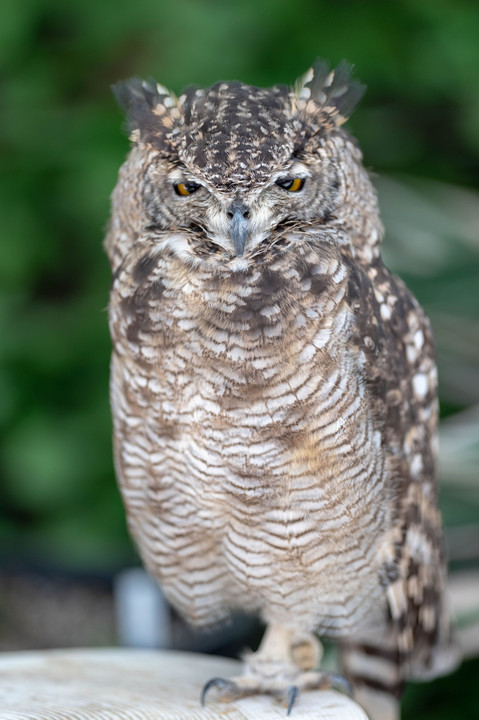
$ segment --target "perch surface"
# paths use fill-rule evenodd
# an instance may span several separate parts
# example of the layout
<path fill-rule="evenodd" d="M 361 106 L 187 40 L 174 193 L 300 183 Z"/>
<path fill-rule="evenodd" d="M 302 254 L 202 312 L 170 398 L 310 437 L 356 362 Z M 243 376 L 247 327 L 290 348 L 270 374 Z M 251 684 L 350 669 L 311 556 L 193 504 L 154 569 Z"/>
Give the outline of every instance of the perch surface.
<path fill-rule="evenodd" d="M 239 661 L 196 654 L 168 651 L 149 651 L 125 649 L 75 649 L 6 653 L 0 655 L 0 719 L 5 720 L 210 720 L 221 718 L 229 720 L 249 720 L 286 718 L 286 709 L 270 697 L 251 697 L 225 703 L 208 698 L 207 707 L 202 708 L 199 701 L 202 685 L 213 676 L 230 676 L 242 671 Z M 365 713 L 350 699 L 334 691 L 307 691 L 299 696 L 292 713 L 294 720 L 309 718 L 317 720 L 367 720 Z"/>

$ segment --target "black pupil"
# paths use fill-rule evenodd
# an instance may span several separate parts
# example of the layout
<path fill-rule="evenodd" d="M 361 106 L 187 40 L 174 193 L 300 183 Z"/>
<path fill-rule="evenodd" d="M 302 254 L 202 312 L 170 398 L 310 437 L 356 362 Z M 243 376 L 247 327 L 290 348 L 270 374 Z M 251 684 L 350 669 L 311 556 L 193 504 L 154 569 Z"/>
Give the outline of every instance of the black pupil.
<path fill-rule="evenodd" d="M 276 184 L 282 188 L 287 190 L 291 188 L 293 184 L 295 179 L 293 178 L 289 178 L 285 177 L 287 178 L 279 178 L 276 182 Z"/>
<path fill-rule="evenodd" d="M 183 184 L 188 192 L 189 193 L 191 194 L 198 190 L 201 187 L 198 183 L 191 181 L 183 183 Z M 175 185 L 175 190 L 179 195 L 177 187 L 179 186 Z"/>

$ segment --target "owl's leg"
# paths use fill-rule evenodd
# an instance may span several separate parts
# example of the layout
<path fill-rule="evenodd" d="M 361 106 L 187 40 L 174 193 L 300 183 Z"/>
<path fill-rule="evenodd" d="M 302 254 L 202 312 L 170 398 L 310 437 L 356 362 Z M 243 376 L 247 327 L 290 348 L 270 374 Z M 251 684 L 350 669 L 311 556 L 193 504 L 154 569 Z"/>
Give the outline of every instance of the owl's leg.
<path fill-rule="evenodd" d="M 307 671 L 314 670 L 319 664 L 322 658 L 323 650 L 321 643 L 315 635 L 307 633 L 301 634 L 279 625 L 271 625 L 267 627 L 259 648 L 255 653 L 250 653 L 245 656 L 247 674 L 269 677 L 285 675 L 290 678 L 300 671 Z"/>
<path fill-rule="evenodd" d="M 350 680 L 354 688 L 354 698 L 366 711 L 370 720 L 399 720 L 400 714 L 400 698 L 403 689 L 402 670 L 397 649 L 397 644 L 391 636 L 390 643 L 383 637 L 381 643 L 365 642 L 349 643 L 341 647 L 341 659 L 344 673 Z"/>
<path fill-rule="evenodd" d="M 277 625 L 268 625 L 258 651 L 246 656 L 244 674 L 233 678 L 214 678 L 205 685 L 202 695 L 202 704 L 210 689 L 215 688 L 221 699 L 231 699 L 254 694 L 271 694 L 286 701 L 289 714 L 299 690 L 327 688 L 334 686 L 349 692 L 348 683 L 343 677 L 335 674 L 315 670 L 321 659 L 323 652 L 321 644 L 313 634 L 299 634 L 287 628 Z"/>

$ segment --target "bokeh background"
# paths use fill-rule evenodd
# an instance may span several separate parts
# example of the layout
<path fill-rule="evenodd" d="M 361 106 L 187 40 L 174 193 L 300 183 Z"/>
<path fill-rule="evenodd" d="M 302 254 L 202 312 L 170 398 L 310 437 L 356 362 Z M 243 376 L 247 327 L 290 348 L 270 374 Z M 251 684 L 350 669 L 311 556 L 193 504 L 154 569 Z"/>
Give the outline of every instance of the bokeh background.
<path fill-rule="evenodd" d="M 115 0 L 4 0 L 0 6 L 0 435 L 0 649 L 116 642 L 111 606 L 111 583 L 119 569 L 138 562 L 127 533 L 112 466 L 108 382 L 109 344 L 106 311 L 110 271 L 102 247 L 111 190 L 129 144 L 109 85 L 130 75 L 151 76 L 178 93 L 187 84 L 209 85 L 220 79 L 239 79 L 259 86 L 295 81 L 319 54 L 334 64 L 346 57 L 369 90 L 350 122 L 377 185 L 387 231 L 384 253 L 389 266 L 403 277 L 429 313 L 436 335 L 441 386 L 442 422 L 441 502 L 453 571 L 474 572 L 479 559 L 479 3 L 462 0 L 302 0 L 293 4 L 290 0 L 137 0 L 128 3 Z M 473 717 L 477 711 L 477 660 L 470 660 L 456 675 L 423 688 L 416 686 L 407 689 L 407 718 Z"/>

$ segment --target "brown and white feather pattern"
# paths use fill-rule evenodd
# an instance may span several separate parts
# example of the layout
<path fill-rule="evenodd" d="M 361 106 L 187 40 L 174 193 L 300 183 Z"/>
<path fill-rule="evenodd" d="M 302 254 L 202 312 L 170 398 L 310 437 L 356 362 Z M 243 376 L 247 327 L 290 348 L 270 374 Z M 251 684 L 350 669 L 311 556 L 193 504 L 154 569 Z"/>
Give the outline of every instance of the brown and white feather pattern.
<path fill-rule="evenodd" d="M 253 272 L 214 276 L 194 272 L 182 278 L 183 268 L 173 257 L 158 258 L 145 285 L 122 288 L 123 273 L 135 275 L 148 264 L 141 257 L 134 268 L 124 268 L 115 281 L 112 295 L 120 311 L 112 317 L 112 335 L 119 339 L 113 359 L 115 434 L 120 438 L 118 463 L 132 529 L 152 571 L 161 579 L 173 602 L 191 619 L 205 624 L 223 617 L 231 604 L 272 613 L 279 622 L 294 625 L 296 613 L 310 630 L 320 627 L 333 633 L 352 632 L 362 618 L 369 614 L 371 600 L 382 595 L 377 580 L 378 536 L 389 522 L 387 504 L 380 502 L 385 492 L 385 463 L 380 450 L 381 434 L 370 419 L 365 391 L 364 352 L 345 352 L 345 342 L 356 319 L 347 301 L 348 271 L 339 253 L 326 245 L 297 254 L 294 265 L 284 268 L 284 254 Z M 346 586 L 335 587 L 339 564 L 349 578 Z M 138 319 L 138 307 L 150 306 L 144 321 Z M 351 528 L 364 527 L 352 543 Z M 120 354 L 121 337 L 128 338 L 128 344 Z M 152 482 L 145 493 L 145 472 Z M 158 281 L 161 285 L 161 301 L 158 305 Z M 319 527 L 323 540 L 316 542 Z M 174 555 L 173 567 L 166 556 Z"/>
<path fill-rule="evenodd" d="M 397 694 L 407 673 L 440 671 L 439 649 L 450 646 L 448 616 L 444 601 L 444 561 L 435 483 L 437 409 L 436 372 L 430 327 L 420 307 L 404 285 L 383 266 L 380 254 L 382 231 L 375 196 L 356 143 L 340 126 L 363 89 L 349 80 L 345 65 L 332 74 L 319 62 L 294 93 L 281 85 L 271 91 L 222 82 L 207 90 L 191 90 L 177 100 L 163 88 L 136 80 L 116 92 L 128 110 L 135 144 L 119 176 L 106 246 L 114 270 L 109 308 L 113 350 L 111 387 L 117 472 L 132 532 L 147 568 L 157 577 L 170 600 L 193 624 L 206 625 L 226 619 L 233 607 L 258 613 L 270 625 L 333 636 L 341 641 L 346 670 L 356 683 Z M 231 242 L 233 210 L 249 228 L 244 254 L 237 256 Z M 301 193 L 284 192 L 277 178 L 302 177 Z M 178 197 L 175 183 L 194 181 L 192 198 Z"/>

